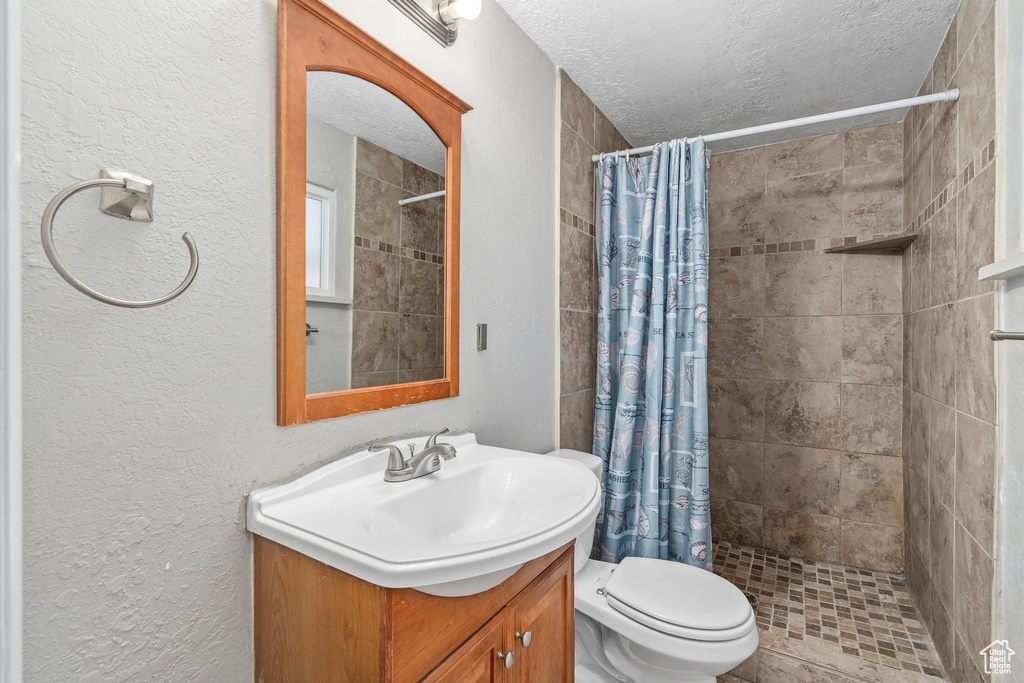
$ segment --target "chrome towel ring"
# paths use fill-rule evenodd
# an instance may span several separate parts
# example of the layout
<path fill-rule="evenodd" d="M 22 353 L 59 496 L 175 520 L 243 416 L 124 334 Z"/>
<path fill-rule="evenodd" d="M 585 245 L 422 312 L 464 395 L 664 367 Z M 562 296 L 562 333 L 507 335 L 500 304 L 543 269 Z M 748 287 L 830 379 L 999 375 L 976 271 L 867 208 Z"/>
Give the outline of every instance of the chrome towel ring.
<path fill-rule="evenodd" d="M 119 299 L 102 294 L 82 283 L 69 272 L 58 255 L 54 246 L 52 233 L 54 217 L 64 202 L 79 191 L 95 187 L 101 187 L 100 210 L 109 215 L 135 221 L 152 222 L 152 209 L 153 182 L 133 174 L 103 169 L 100 174 L 100 178 L 79 182 L 64 189 L 53 198 L 44 211 L 41 224 L 41 239 L 47 256 L 58 274 L 77 290 L 97 300 L 111 305 L 130 308 L 145 308 L 160 305 L 176 298 L 191 285 L 197 273 L 199 261 L 197 247 L 188 231 L 181 236 L 190 253 L 190 269 L 181 284 L 168 294 L 153 300 L 137 301 Z"/>

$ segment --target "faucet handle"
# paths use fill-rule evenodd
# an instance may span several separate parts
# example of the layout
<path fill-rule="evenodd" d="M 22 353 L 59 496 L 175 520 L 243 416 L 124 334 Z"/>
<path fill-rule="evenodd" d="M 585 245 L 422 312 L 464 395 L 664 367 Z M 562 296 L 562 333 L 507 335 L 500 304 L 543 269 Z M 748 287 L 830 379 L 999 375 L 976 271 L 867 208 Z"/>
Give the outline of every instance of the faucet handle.
<path fill-rule="evenodd" d="M 392 444 L 380 443 L 373 443 L 368 448 L 369 451 L 378 451 L 389 450 L 387 470 L 392 471 L 400 471 L 407 467 L 400 448 Z"/>
<path fill-rule="evenodd" d="M 429 448 L 435 446 L 437 437 L 441 435 L 449 432 L 449 428 L 447 426 L 429 437 L 426 443 L 426 448 Z"/>

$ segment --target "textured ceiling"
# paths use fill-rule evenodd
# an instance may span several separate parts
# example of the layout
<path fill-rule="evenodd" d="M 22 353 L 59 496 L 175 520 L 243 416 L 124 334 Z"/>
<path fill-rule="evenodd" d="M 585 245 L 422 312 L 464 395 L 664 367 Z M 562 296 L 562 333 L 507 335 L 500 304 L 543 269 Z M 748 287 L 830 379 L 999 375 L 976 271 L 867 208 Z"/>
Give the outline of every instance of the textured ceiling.
<path fill-rule="evenodd" d="M 352 135 L 364 139 L 443 176 L 445 172 L 446 148 L 429 126 L 407 105 L 389 92 L 372 83 L 350 75 L 333 72 L 314 71 L 307 74 L 307 114 Z"/>
<path fill-rule="evenodd" d="M 536 0 L 496 0 L 526 32 L 584 90 L 633 145 L 642 146 L 678 137 L 706 134 L 909 97 L 918 93 L 960 0 L 650 0 L 629 3 L 574 0 L 541 3 Z M 906 109 L 867 117 L 714 143 L 715 150 L 736 149 L 823 133 L 902 120 Z"/>

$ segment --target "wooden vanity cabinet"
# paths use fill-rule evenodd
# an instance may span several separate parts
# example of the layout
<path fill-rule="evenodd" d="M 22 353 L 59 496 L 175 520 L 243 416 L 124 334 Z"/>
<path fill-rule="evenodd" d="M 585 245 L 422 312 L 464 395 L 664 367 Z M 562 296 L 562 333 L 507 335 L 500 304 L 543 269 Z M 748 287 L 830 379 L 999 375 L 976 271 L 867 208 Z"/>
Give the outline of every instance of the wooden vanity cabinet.
<path fill-rule="evenodd" d="M 573 543 L 527 563 L 503 583 L 477 595 L 452 598 L 427 595 L 411 589 L 392 589 L 373 585 L 257 535 L 254 550 L 255 585 L 254 608 L 256 679 L 257 683 L 552 683 L 573 681 L 574 651 Z M 507 668 L 505 656 L 512 651 L 514 662 Z M 528 647 L 521 635 L 530 632 Z"/>

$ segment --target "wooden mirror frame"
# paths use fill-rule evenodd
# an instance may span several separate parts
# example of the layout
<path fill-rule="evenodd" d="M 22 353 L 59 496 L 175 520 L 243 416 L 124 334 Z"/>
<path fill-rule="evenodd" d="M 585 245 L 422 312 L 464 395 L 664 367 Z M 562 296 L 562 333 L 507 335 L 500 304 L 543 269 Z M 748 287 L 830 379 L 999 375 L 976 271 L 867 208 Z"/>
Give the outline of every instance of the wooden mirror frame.
<path fill-rule="evenodd" d="M 278 424 L 283 426 L 457 396 L 459 384 L 459 226 L 461 143 L 461 118 L 471 107 L 369 35 L 318 0 L 280 0 L 278 19 Z M 306 395 L 305 197 L 306 193 L 306 79 L 308 71 L 331 71 L 352 75 L 380 86 L 402 100 L 426 122 L 446 147 L 444 342 L 444 377 L 437 380 Z"/>

